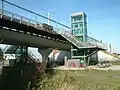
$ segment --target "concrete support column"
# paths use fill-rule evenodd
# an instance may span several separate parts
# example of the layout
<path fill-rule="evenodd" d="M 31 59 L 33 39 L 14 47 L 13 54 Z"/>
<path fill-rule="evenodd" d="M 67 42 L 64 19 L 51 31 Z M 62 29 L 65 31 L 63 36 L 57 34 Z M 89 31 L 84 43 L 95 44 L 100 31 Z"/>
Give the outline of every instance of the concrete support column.
<path fill-rule="evenodd" d="M 71 58 L 72 60 L 73 53 L 72 48 L 73 50 L 73 46 L 71 46 Z"/>
<path fill-rule="evenodd" d="M 52 51 L 54 49 L 50 48 L 39 48 L 38 51 L 42 56 L 42 60 L 48 60 L 48 56 Z"/>

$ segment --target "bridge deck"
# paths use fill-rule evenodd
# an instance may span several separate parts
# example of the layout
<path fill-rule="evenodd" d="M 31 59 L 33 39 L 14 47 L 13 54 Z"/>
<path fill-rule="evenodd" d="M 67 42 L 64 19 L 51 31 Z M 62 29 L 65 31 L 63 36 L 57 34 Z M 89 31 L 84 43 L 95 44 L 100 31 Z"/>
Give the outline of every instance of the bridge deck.
<path fill-rule="evenodd" d="M 5 27 L 13 29 L 16 29 L 18 31 L 30 32 L 32 35 L 32 33 L 37 34 L 44 36 L 51 37 L 57 39 L 63 40 L 67 42 L 67 40 L 60 35 L 54 32 L 55 31 L 52 32 L 48 30 L 44 29 L 41 27 L 41 23 L 37 22 L 36 24 L 36 21 L 28 19 L 28 18 L 17 15 L 7 11 L 3 11 L 11 14 L 9 15 L 5 15 L 5 13 L 1 14 L 3 13 L 0 13 L 0 25 L 1 27 Z M 18 16 L 17 17 L 17 18 L 14 17 Z"/>
<path fill-rule="evenodd" d="M 49 38 L 44 38 L 39 36 L 33 35 L 25 34 L 21 32 L 11 31 L 3 29 L 0 29 L 0 39 L 3 38 L 3 39 L 1 43 L 4 44 L 17 45 L 21 45 L 30 47 L 45 48 L 50 48 L 64 50 L 69 51 L 71 48 L 71 44 L 67 43 L 61 41 L 61 42 L 58 40 L 53 40 Z"/>
<path fill-rule="evenodd" d="M 4 41 L 2 43 L 6 44 L 19 45 L 24 45 L 36 47 L 42 47 L 46 48 L 44 47 L 51 48 L 56 48 L 64 50 L 70 50 L 70 44 L 71 46 L 70 42 L 59 34 L 58 34 L 55 32 L 51 32 L 48 30 L 43 29 L 41 25 L 41 23 L 37 22 L 36 22 L 25 17 L 21 16 L 15 14 L 4 10 L 4 12 L 5 13 L 0 13 L 0 26 L 2 27 L 6 27 L 10 29 L 8 29 L 4 29 L 4 30 L 0 32 L 1 33 L 0 37 L 4 36 Z M 33 33 L 34 34 L 37 36 L 40 36 L 40 40 L 44 38 L 45 40 L 41 41 L 37 41 L 34 37 L 32 38 Z M 87 49 L 92 49 L 97 47 L 81 47 L 80 49 L 82 50 Z M 24 38 L 20 36 L 22 35 L 23 37 L 23 34 L 20 34 L 22 32 L 24 33 Z M 55 41 L 57 40 L 59 41 L 59 44 L 57 44 Z M 10 13 L 9 15 L 5 15 L 7 14 L 5 12 Z M 15 37 L 11 39 L 9 38 L 11 38 L 10 36 Z M 24 39 L 25 38 L 29 41 L 25 41 Z M 29 36 L 25 35 L 25 34 L 29 34 Z M 14 32 L 10 32 L 11 29 L 11 31 L 15 31 Z M 56 40 L 52 42 L 50 42 L 53 40 Z M 50 38 L 52 40 L 50 41 L 49 42 Z M 18 17 L 20 18 L 16 18 L 16 16 Z M 9 30 L 9 31 L 6 31 L 5 30 Z M 19 39 L 22 38 L 23 40 Z M 8 34 L 7 34 L 8 32 L 10 33 Z M 60 44 L 61 41 L 62 44 Z M 49 40 L 48 40 L 47 39 L 49 38 Z M 16 31 L 17 33 L 15 33 Z M 19 31 L 19 34 L 19 35 L 18 34 Z M 17 37 L 16 35 L 17 35 L 18 35 Z M 3 33 L 5 34 L 2 34 Z M 47 37 L 44 37 L 45 36 Z M 28 40 L 29 39 L 31 40 Z M 31 41 L 32 40 L 32 43 Z M 33 42 L 34 41 L 36 42 Z"/>

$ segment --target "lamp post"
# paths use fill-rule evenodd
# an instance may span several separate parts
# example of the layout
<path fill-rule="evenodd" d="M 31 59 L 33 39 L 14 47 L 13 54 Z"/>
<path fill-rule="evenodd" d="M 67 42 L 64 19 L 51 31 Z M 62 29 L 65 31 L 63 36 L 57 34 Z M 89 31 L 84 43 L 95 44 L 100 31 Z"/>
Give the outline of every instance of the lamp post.
<path fill-rule="evenodd" d="M 3 16 L 4 4 L 4 0 L 1 0 L 2 4 L 1 7 L 2 5 L 1 9 L 2 7 L 2 14 Z"/>
<path fill-rule="evenodd" d="M 48 11 L 48 25 L 50 25 L 50 15 Z"/>

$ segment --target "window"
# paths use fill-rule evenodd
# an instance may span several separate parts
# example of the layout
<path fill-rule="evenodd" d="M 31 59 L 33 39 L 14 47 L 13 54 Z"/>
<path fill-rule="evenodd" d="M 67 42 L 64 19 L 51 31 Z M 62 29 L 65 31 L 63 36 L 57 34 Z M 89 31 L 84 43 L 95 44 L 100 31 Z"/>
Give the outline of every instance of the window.
<path fill-rule="evenodd" d="M 74 28 L 78 28 L 78 24 L 76 24 L 75 23 Z"/>
<path fill-rule="evenodd" d="M 73 28 L 73 24 L 71 24 L 71 28 Z"/>
<path fill-rule="evenodd" d="M 78 35 L 79 31 L 75 29 L 73 29 L 72 32 L 74 35 Z"/>
<path fill-rule="evenodd" d="M 72 28 L 78 28 L 78 24 L 77 23 L 73 23 L 75 24 L 72 24 Z"/>
<path fill-rule="evenodd" d="M 83 23 L 79 23 L 79 27 L 83 27 Z"/>
<path fill-rule="evenodd" d="M 83 19 L 81 15 L 79 16 L 74 17 L 74 21 L 79 21 Z"/>
<path fill-rule="evenodd" d="M 79 40 L 83 41 L 83 37 L 79 37 Z"/>
<path fill-rule="evenodd" d="M 77 35 L 80 35 L 80 29 L 77 29 Z"/>

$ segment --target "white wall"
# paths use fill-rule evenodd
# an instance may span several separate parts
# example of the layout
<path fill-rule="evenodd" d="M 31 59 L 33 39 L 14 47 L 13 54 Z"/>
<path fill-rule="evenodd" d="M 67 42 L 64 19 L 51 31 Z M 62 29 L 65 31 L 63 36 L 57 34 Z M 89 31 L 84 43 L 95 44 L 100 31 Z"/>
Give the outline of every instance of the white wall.
<path fill-rule="evenodd" d="M 59 51 L 59 52 L 55 54 L 54 60 L 57 61 L 61 61 L 59 62 L 63 61 L 65 56 L 68 56 L 66 57 L 70 58 L 70 52 L 66 51 Z M 53 52 L 51 52 L 49 56 L 50 60 L 53 60 Z"/>
<path fill-rule="evenodd" d="M 106 53 L 102 51 L 98 51 L 96 54 L 92 55 L 91 60 L 95 61 L 98 60 L 99 62 L 107 60 L 105 61 L 112 61 L 119 60 L 119 59 Z M 62 51 L 61 51 L 55 55 L 55 59 L 53 60 L 57 61 L 55 60 L 59 61 L 64 60 L 65 55 L 66 56 L 70 58 L 70 52 Z M 52 61 L 53 55 L 53 51 L 49 56 L 51 59 Z"/>
<path fill-rule="evenodd" d="M 60 50 L 58 53 L 57 52 L 53 58 L 53 52 L 50 53 L 48 57 L 50 58 L 50 61 L 54 61 L 52 60 L 57 61 L 58 57 L 60 53 Z"/>
<path fill-rule="evenodd" d="M 12 59 L 16 59 L 15 56 L 15 54 L 5 54 L 4 53 L 3 58 L 7 60 Z"/>

